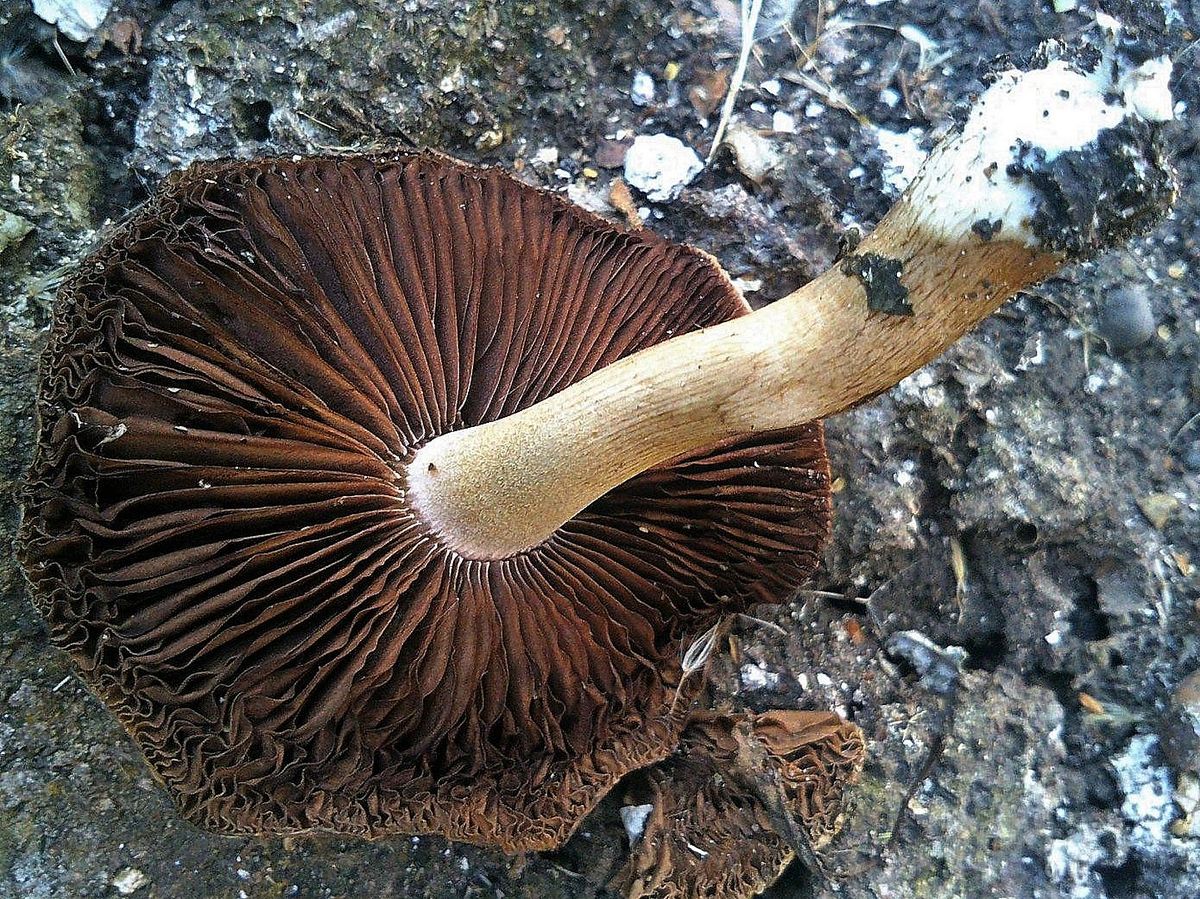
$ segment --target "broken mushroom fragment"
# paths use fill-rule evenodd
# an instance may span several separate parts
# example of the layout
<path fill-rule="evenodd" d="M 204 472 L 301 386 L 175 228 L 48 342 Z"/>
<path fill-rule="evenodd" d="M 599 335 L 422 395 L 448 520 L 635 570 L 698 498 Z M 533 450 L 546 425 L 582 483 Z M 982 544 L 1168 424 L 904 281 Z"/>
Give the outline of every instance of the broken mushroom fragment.
<path fill-rule="evenodd" d="M 613 883 L 628 899 L 687 899 L 698 896 L 731 899 L 755 895 L 775 881 L 797 853 L 822 849 L 841 827 L 846 791 L 857 781 L 866 754 L 859 728 L 828 712 L 774 711 L 757 715 L 698 712 L 693 716 L 674 755 L 639 776 L 641 793 L 634 798 L 645 815 L 640 832 L 631 834 L 631 856 Z"/>
<path fill-rule="evenodd" d="M 829 524 L 829 479 L 819 423 L 727 441 L 637 476 L 581 513 L 543 544 L 502 559 L 469 559 L 450 547 L 413 506 L 408 483 L 416 450 L 437 436 L 511 415 L 645 346 L 749 311 L 724 274 L 705 256 L 646 233 L 627 233 L 503 174 L 426 155 L 203 163 L 172 179 L 65 284 L 42 369 L 39 446 L 27 488 L 22 550 L 38 608 L 89 684 L 117 714 L 188 818 L 222 832 L 275 832 L 324 828 L 367 835 L 432 832 L 515 851 L 557 846 L 621 776 L 669 754 L 683 725 L 691 684 L 680 692 L 680 649 L 731 609 L 785 599 L 813 568 Z"/>

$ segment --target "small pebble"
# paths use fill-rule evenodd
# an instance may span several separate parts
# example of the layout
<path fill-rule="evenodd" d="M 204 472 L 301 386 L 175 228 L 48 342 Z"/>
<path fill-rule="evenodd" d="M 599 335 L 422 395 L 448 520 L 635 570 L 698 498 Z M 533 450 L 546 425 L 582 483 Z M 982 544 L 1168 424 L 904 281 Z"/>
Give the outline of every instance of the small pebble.
<path fill-rule="evenodd" d="M 1200 440 L 1195 440 L 1188 445 L 1184 453 L 1184 463 L 1191 471 L 1200 471 Z"/>
<path fill-rule="evenodd" d="M 757 130 L 735 120 L 729 127 L 723 141 L 732 151 L 735 164 L 739 171 L 756 183 L 762 183 L 770 173 L 782 164 L 783 158 L 772 140 L 759 134 Z"/>
<path fill-rule="evenodd" d="M 1163 752 L 1176 771 L 1200 773 L 1200 669 L 1183 678 L 1173 693 L 1166 713 L 1159 728 Z"/>
<path fill-rule="evenodd" d="M 933 692 L 944 695 L 953 692 L 957 687 L 962 666 L 968 656 L 962 647 L 952 646 L 940 647 L 918 630 L 894 632 L 886 641 L 886 651 L 890 655 L 904 659 L 917 671 L 923 686 Z"/>
<path fill-rule="evenodd" d="M 1178 499 L 1170 494 L 1164 493 L 1151 493 L 1137 499 L 1138 506 L 1151 524 L 1158 530 L 1162 530 L 1179 509 L 1180 503 Z"/>
<path fill-rule="evenodd" d="M 742 667 L 740 675 L 743 686 L 751 690 L 758 690 L 777 686 L 779 682 L 779 675 L 769 670 L 759 663 L 750 662 Z"/>
<path fill-rule="evenodd" d="M 1170 825 L 1172 834 L 1178 838 L 1200 837 L 1200 777 L 1192 772 L 1185 772 L 1179 775 L 1174 797 L 1176 803 L 1184 814 Z"/>
<path fill-rule="evenodd" d="M 0 253 L 4 252 L 8 247 L 18 245 L 33 229 L 33 224 L 20 216 L 0 209 Z"/>
<path fill-rule="evenodd" d="M 1101 300 L 1098 313 L 1097 332 L 1103 339 L 1112 353 L 1120 353 L 1133 349 L 1145 343 L 1154 336 L 1156 324 L 1147 291 L 1141 284 L 1113 289 Z"/>
<path fill-rule="evenodd" d="M 795 118 L 789 113 L 781 110 L 774 113 L 772 119 L 772 130 L 777 133 L 785 133 L 790 134 L 795 132 Z"/>
<path fill-rule="evenodd" d="M 646 106 L 654 102 L 655 94 L 655 84 L 653 79 L 646 71 L 637 71 L 634 75 L 631 90 L 631 99 L 634 104 L 640 106 Z"/>

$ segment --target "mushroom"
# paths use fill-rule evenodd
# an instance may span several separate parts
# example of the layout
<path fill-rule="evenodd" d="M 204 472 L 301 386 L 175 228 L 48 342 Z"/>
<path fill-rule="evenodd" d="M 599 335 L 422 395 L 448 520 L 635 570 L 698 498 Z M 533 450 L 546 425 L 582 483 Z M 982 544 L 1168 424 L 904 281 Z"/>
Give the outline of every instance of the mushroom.
<path fill-rule="evenodd" d="M 829 475 L 819 423 L 727 441 L 632 478 L 538 546 L 506 558 L 476 559 L 455 551 L 421 515 L 408 485 L 416 452 L 439 435 L 503 418 L 644 347 L 749 312 L 738 293 L 711 259 L 646 232 L 628 233 L 507 175 L 425 155 L 256 160 L 199 165 L 172 179 L 64 285 L 43 367 L 38 451 L 26 499 L 22 550 L 38 607 L 86 680 L 118 716 L 189 819 L 222 832 L 277 832 L 324 828 L 360 834 L 433 833 L 516 851 L 554 847 L 625 773 L 663 758 L 676 744 L 697 679 L 681 684 L 680 647 L 736 606 L 783 601 L 814 567 L 829 526 Z"/>
<path fill-rule="evenodd" d="M 224 832 L 434 833 L 514 851 L 558 846 L 624 774 L 665 758 L 679 742 L 697 686 L 683 678 L 680 651 L 733 610 L 787 599 L 812 570 L 829 527 L 829 476 L 819 420 L 880 392 L 939 352 L 1017 290 L 1152 225 L 1174 196 L 1154 125 L 1162 68 L 1130 71 L 1052 47 L 1033 72 L 1000 74 L 958 134 L 935 151 L 907 194 L 849 258 L 790 296 L 752 314 L 713 260 L 645 233 L 626 233 L 505 175 L 422 154 L 275 159 L 201 164 L 174 178 L 64 284 L 41 376 L 38 448 L 26 491 L 21 554 L 52 638 L 117 715 L 189 818 Z M 1067 134 L 1046 134 L 1041 110 L 1072 124 Z"/>

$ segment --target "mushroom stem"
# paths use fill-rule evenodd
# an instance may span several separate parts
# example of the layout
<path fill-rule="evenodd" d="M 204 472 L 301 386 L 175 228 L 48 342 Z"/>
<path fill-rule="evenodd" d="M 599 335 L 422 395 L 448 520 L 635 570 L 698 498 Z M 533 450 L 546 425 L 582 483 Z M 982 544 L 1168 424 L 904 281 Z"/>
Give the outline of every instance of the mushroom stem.
<path fill-rule="evenodd" d="M 1054 58 L 1033 72 L 1006 72 L 981 96 L 961 132 L 935 149 L 905 195 L 851 255 L 797 291 L 760 311 L 667 341 L 632 355 L 507 418 L 440 436 L 419 450 L 406 473 L 412 501 L 450 547 L 471 558 L 503 558 L 535 546 L 605 492 L 652 466 L 739 435 L 794 426 L 838 412 L 882 392 L 935 357 L 1017 291 L 1048 276 L 1063 264 L 1116 245 L 1160 219 L 1174 197 L 1172 178 L 1160 152 L 1154 123 L 1163 120 L 1161 96 L 1170 65 L 1156 59 L 1116 79 L 1112 65 Z M 1125 102 L 1109 102 L 1125 84 Z"/>

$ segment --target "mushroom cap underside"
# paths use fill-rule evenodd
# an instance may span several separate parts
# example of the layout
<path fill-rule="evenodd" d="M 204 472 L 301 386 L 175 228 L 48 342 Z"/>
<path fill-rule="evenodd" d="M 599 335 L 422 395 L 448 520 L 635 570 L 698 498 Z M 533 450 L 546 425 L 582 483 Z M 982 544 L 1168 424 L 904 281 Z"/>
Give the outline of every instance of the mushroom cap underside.
<path fill-rule="evenodd" d="M 599 499 L 540 546 L 503 560 L 471 561 L 449 551 L 406 502 L 404 468 L 418 448 L 439 434 L 506 416 L 643 347 L 748 311 L 724 274 L 703 255 L 644 232 L 628 233 L 500 172 L 423 154 L 270 159 L 199 164 L 172 178 L 89 258 L 63 287 L 42 367 L 37 451 L 26 488 L 20 553 L 53 642 L 71 654 L 82 677 L 115 712 L 188 818 L 224 832 L 434 833 L 514 851 L 557 846 L 623 774 L 665 757 L 678 741 L 688 703 L 679 701 L 681 650 L 729 611 L 786 599 L 813 569 L 829 526 L 829 475 L 819 423 L 731 442 L 646 472 Z"/>

